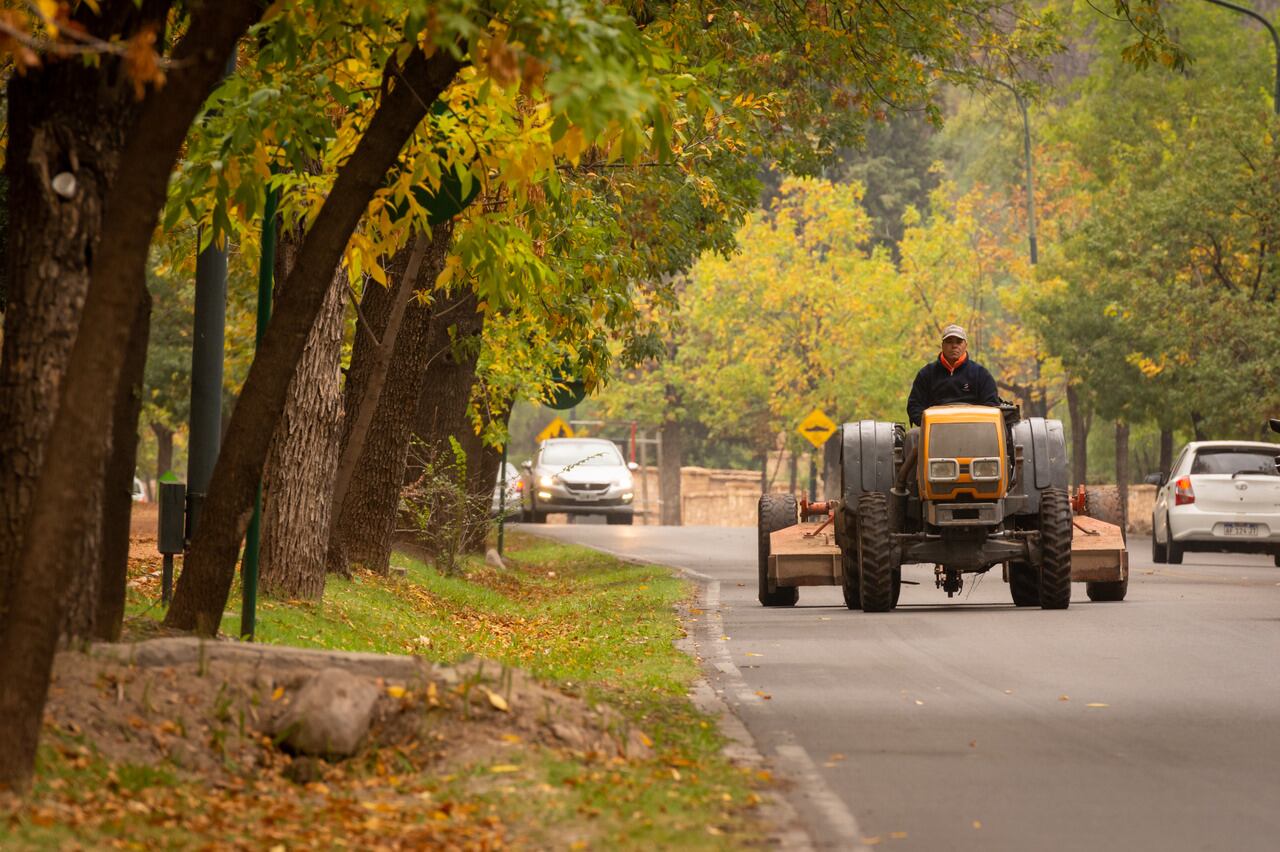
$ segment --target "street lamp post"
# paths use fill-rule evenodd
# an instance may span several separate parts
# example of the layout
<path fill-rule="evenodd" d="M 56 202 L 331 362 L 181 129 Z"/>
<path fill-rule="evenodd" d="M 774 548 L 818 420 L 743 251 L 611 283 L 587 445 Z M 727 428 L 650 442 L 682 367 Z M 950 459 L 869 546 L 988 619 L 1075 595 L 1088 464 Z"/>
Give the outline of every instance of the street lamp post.
<path fill-rule="evenodd" d="M 1251 17 L 1263 25 L 1271 36 L 1276 53 L 1276 59 L 1275 78 L 1273 86 L 1273 111 L 1280 116 L 1280 36 L 1272 24 L 1263 16 L 1252 10 L 1224 0 L 1206 0 L 1211 3 Z"/>
<path fill-rule="evenodd" d="M 986 80 L 1003 87 L 1011 92 L 1020 111 L 1023 123 L 1024 135 L 1025 176 L 1027 201 L 1028 233 L 1030 263 L 1034 266 L 1038 261 L 1033 172 L 1030 126 L 1026 101 L 1018 90 L 1008 82 L 992 77 L 982 77 Z M 1210 0 L 1211 3 L 1219 0 Z"/>

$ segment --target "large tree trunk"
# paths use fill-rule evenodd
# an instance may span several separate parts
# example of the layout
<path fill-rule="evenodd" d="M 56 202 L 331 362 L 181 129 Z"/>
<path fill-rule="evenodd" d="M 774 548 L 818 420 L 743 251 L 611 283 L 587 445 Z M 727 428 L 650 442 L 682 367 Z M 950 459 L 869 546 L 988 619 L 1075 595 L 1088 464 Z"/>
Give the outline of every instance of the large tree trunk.
<path fill-rule="evenodd" d="M 1073 488 L 1086 484 L 1088 467 L 1087 457 L 1088 437 L 1091 417 L 1085 410 L 1085 405 L 1074 385 L 1068 382 L 1066 392 L 1072 442 L 1072 456 L 1071 460 Z"/>
<path fill-rule="evenodd" d="M 102 549 L 97 594 L 96 611 L 91 636 L 104 641 L 117 641 L 120 636 L 125 609 L 131 514 L 133 505 L 132 486 L 137 460 L 138 434 L 150 323 L 151 297 L 148 292 L 139 308 L 116 393 L 112 427 L 112 445 L 104 476 L 104 494 L 102 514 Z"/>
<path fill-rule="evenodd" d="M 290 599 L 319 600 L 324 590 L 327 547 L 332 510 L 331 492 L 338 455 L 338 438 L 342 402 L 340 386 L 344 304 L 347 282 L 345 268 L 336 269 L 316 322 L 309 334 L 297 371 L 290 383 L 284 412 L 272 440 L 264 477 L 264 502 L 260 551 L 260 587 L 267 594 Z M 277 281 L 286 281 L 302 239 L 301 227 L 282 230 L 274 272 Z"/>
<path fill-rule="evenodd" d="M 353 563 L 381 574 L 389 573 L 391 548 L 415 407 L 428 355 L 432 315 L 438 306 L 424 306 L 415 300 L 403 315 L 384 383 L 375 400 L 370 380 L 376 369 L 377 346 L 363 330 L 358 329 L 344 396 L 343 453 L 353 452 L 348 447 L 357 437 L 355 412 L 365 405 L 375 405 L 372 420 L 358 450 L 358 461 L 334 522 L 328 544 L 328 569 L 344 574 Z M 418 273 L 415 289 L 429 289 L 446 262 L 452 231 L 450 222 L 432 228 L 432 241 Z M 379 340 L 385 332 L 392 309 L 392 294 L 377 285 L 366 287 L 360 311 Z M 391 272 L 397 282 L 407 272 L 410 252 L 406 250 L 393 260 Z"/>
<path fill-rule="evenodd" d="M 289 383 L 343 251 L 368 204 L 429 107 L 453 80 L 463 64 L 445 49 L 427 58 L 420 49 L 412 50 L 396 72 L 355 149 L 339 170 L 333 185 L 308 233 L 242 388 L 214 473 L 204 508 L 165 625 L 216 635 L 233 580 L 236 560 L 265 462 L 266 447 L 260 436 L 272 433 L 283 409 Z"/>
<path fill-rule="evenodd" d="M 174 431 L 159 422 L 153 421 L 150 426 L 157 442 L 157 458 L 155 479 L 157 484 L 157 493 L 152 494 L 152 499 L 158 499 L 158 484 L 165 473 L 171 470 L 173 462 Z"/>
<path fill-rule="evenodd" d="M 672 526 L 680 526 L 682 521 L 681 468 L 683 464 L 684 442 L 683 427 L 681 423 L 672 421 L 665 421 L 660 428 L 661 454 L 661 463 L 659 471 L 659 485 L 661 512 L 660 524 Z"/>
<path fill-rule="evenodd" d="M 464 488 L 468 503 L 475 503 L 481 495 L 491 495 L 497 467 L 485 462 L 483 442 L 470 415 L 470 405 L 484 324 L 484 314 L 478 311 L 478 297 L 469 287 L 461 292 L 441 298 L 437 305 L 427 349 L 427 366 L 421 382 L 414 422 L 414 433 L 421 445 L 417 452 L 427 459 L 453 459 L 449 437 L 455 438 L 467 458 L 467 467 Z M 463 553 L 483 547 L 485 525 L 483 518 L 468 516 L 451 520 L 461 532 L 460 547 Z"/>
<path fill-rule="evenodd" d="M 102 225 L 105 195 L 116 172 L 128 125 L 136 108 L 132 97 L 111 89 L 106 72 L 77 61 L 49 61 L 42 67 L 8 77 L 8 139 L 5 154 L 10 234 L 6 256 L 8 291 L 0 369 L 0 624 L 4 623 L 22 545 L 23 529 L 45 458 L 46 443 L 56 415 L 59 387 L 72 351 L 91 276 L 86 259 L 93 256 Z M 161 11 L 153 3 L 131 15 L 126 9 L 106 12 L 110 19 L 95 22 L 91 32 L 100 36 L 127 35 Z M 97 530 L 70 557 L 74 565 L 97 564 Z M 80 484 L 89 503 L 100 501 L 100 480 L 81 471 Z M 61 197 L 51 185 L 55 176 L 74 177 L 72 198 Z M 105 433 L 100 422 L 94 434 Z"/>
<path fill-rule="evenodd" d="M 1122 530 L 1128 530 L 1128 498 L 1130 475 L 1129 443 L 1130 427 L 1126 421 L 1117 421 L 1115 425 L 1115 465 L 1119 504 L 1122 521 L 1121 526 Z"/>
<path fill-rule="evenodd" d="M 170 55 L 173 60 L 163 89 L 149 88 L 140 103 L 117 58 L 107 56 L 93 69 L 76 59 L 48 60 L 43 70 L 29 73 L 30 89 L 16 77 L 10 80 L 10 133 L 20 133 L 30 115 L 43 118 L 58 114 L 39 138 L 42 154 L 6 152 L 11 177 L 21 172 L 29 190 L 20 195 L 22 203 L 46 210 L 33 218 L 66 222 L 46 213 L 56 205 L 63 211 L 101 211 L 91 231 L 78 219 L 66 233 L 27 231 L 27 249 L 10 255 L 10 269 L 32 261 L 56 287 L 89 271 L 89 285 L 75 339 L 59 385 L 44 374 L 33 380 L 45 395 L 43 403 L 56 413 L 21 530 L 21 549 L 15 562 L 8 554 L 0 569 L 9 580 L 6 612 L 0 622 L 0 717 L 6 721 L 6 735 L 0 738 L 0 784 L 23 790 L 29 784 L 61 619 L 59 592 L 94 567 L 75 562 L 75 548 L 101 526 L 83 486 L 83 477 L 105 469 L 114 399 L 136 314 L 146 295 L 145 270 L 150 242 L 166 197 L 169 178 L 191 122 L 221 73 L 234 44 L 263 10 L 254 0 L 225 0 L 189 5 L 189 28 Z M 101 4 L 104 15 L 98 20 L 84 3 L 77 8 L 95 29 L 95 21 L 132 21 L 127 33 L 152 20 L 164 24 L 169 3 L 117 0 Z M 112 171 L 98 171 L 107 148 L 78 148 L 72 128 L 92 127 L 91 140 L 104 143 L 123 130 L 126 138 Z M 76 178 L 75 203 L 64 205 L 53 196 L 51 177 L 65 169 Z M 94 98 L 121 108 L 127 121 L 115 122 L 94 109 Z M 79 244 L 58 263 L 66 240 Z M 34 210 L 24 205 L 20 215 L 29 222 Z M 77 102 L 84 112 L 66 110 Z"/>

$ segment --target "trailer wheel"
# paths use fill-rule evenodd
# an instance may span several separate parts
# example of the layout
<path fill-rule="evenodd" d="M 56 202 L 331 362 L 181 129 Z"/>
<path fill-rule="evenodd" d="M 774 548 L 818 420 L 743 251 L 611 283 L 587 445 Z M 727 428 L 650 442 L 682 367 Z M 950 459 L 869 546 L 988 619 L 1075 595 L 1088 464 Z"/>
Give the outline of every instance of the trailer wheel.
<path fill-rule="evenodd" d="M 760 603 L 766 607 L 794 606 L 798 599 L 798 587 L 778 587 L 771 593 L 768 588 L 768 567 L 770 552 L 770 533 L 796 525 L 798 516 L 797 500 L 791 494 L 765 494 L 760 497 L 758 505 L 758 541 L 759 545 L 758 594 Z"/>
<path fill-rule="evenodd" d="M 899 567 L 895 560 L 887 495 L 879 492 L 863 493 L 858 502 L 856 534 L 858 550 L 860 598 L 864 612 L 885 612 L 894 608 L 896 601 L 893 591 L 895 573 Z"/>
<path fill-rule="evenodd" d="M 1116 581 L 1095 581 L 1086 583 L 1086 592 L 1090 600 L 1096 602 L 1116 602 L 1123 601 L 1127 593 L 1128 580 L 1127 575 L 1124 580 Z"/>
<path fill-rule="evenodd" d="M 1041 560 L 1040 571 L 1040 604 L 1042 609 L 1065 609 L 1069 606 L 1071 594 L 1071 546 L 1073 534 L 1072 513 L 1069 497 L 1064 489 L 1048 488 L 1041 492 L 1039 521 L 1040 525 Z"/>
<path fill-rule="evenodd" d="M 1028 563 L 1021 561 L 1012 561 L 1008 564 L 1010 593 L 1016 607 L 1037 607 L 1041 605 L 1039 573 Z"/>
<path fill-rule="evenodd" d="M 1168 553 L 1167 544 L 1160 544 L 1156 538 L 1156 527 L 1155 518 L 1153 514 L 1152 521 L 1151 546 L 1152 546 L 1152 559 L 1153 563 L 1164 564 L 1168 562 Z"/>

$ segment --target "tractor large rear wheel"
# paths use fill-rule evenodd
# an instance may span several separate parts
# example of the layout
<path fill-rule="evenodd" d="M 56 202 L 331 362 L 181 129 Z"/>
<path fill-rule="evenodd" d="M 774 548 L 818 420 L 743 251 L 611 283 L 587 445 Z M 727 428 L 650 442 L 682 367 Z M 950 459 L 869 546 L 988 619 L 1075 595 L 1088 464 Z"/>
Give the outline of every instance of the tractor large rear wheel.
<path fill-rule="evenodd" d="M 769 591 L 768 570 L 771 547 L 770 533 L 796 525 L 798 517 L 798 505 L 794 496 L 787 494 L 765 494 L 760 497 L 758 505 L 758 531 L 759 547 L 758 592 L 760 603 L 766 607 L 794 606 L 798 599 L 798 587 L 775 587 L 774 591 Z"/>
<path fill-rule="evenodd" d="M 1041 563 L 1040 568 L 1040 604 L 1042 609 L 1065 609 L 1069 606 L 1071 595 L 1071 548 L 1073 533 L 1072 510 L 1067 492 L 1063 489 L 1049 488 L 1041 492 L 1039 517 L 1040 525 Z"/>
<path fill-rule="evenodd" d="M 858 499 L 856 530 L 859 568 L 859 591 L 863 612 L 884 612 L 893 610 L 898 596 L 894 594 L 894 580 L 899 568 L 895 557 L 887 494 L 876 492 L 867 492 Z"/>

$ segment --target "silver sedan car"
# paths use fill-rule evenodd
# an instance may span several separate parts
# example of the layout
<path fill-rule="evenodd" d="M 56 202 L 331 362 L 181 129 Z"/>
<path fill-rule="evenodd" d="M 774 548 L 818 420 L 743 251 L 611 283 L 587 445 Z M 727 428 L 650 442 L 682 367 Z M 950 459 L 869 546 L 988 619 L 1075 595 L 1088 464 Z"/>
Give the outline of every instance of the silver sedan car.
<path fill-rule="evenodd" d="M 1174 462 L 1169 478 L 1159 484 L 1153 514 L 1152 550 L 1154 562 L 1180 564 L 1186 551 L 1227 552 L 1271 554 L 1280 567 L 1280 471 L 1276 468 L 1280 445 L 1259 442 L 1209 441 L 1188 443 Z"/>
<path fill-rule="evenodd" d="M 544 524 L 549 513 L 585 514 L 605 515 L 608 524 L 632 524 L 634 516 L 634 482 L 632 473 L 639 466 L 625 461 L 617 446 L 610 440 L 589 438 L 556 438 L 541 442 L 532 460 L 524 462 L 525 484 L 523 491 L 524 520 Z"/>

